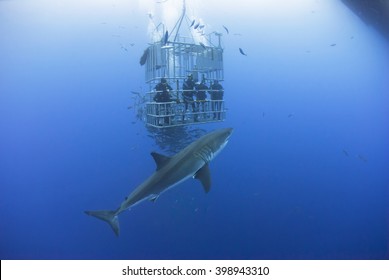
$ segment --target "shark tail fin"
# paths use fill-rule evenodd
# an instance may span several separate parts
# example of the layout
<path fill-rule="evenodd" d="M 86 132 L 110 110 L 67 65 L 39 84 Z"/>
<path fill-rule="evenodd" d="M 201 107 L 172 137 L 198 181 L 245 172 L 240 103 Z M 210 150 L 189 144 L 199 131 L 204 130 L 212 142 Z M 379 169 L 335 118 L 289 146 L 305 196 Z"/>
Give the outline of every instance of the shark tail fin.
<path fill-rule="evenodd" d="M 116 236 L 119 236 L 119 232 L 120 232 L 118 216 L 116 211 L 102 210 L 98 211 L 85 211 L 86 214 L 97 218 L 102 220 L 106 222 L 110 225 L 114 232 Z"/>

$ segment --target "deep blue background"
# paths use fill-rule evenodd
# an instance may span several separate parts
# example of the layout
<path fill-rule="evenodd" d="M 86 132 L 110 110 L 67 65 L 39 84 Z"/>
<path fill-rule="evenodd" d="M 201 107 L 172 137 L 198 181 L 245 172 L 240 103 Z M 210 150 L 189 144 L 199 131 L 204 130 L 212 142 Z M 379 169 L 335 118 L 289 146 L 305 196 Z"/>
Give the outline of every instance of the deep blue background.
<path fill-rule="evenodd" d="M 229 26 L 230 34 L 224 34 L 225 60 L 225 95 L 228 111 L 226 123 L 180 129 L 175 139 L 156 136 L 137 120 L 133 109 L 126 108 L 133 103 L 131 91 L 144 90 L 144 69 L 137 63 L 148 41 L 146 11 L 134 1 L 83 1 L 81 6 L 71 1 L 0 1 L 0 259 L 389 259 L 389 86 L 388 79 L 389 67 L 388 42 L 362 22 L 338 1 L 298 0 L 304 4 L 293 10 L 259 7 L 249 12 L 243 8 L 254 1 L 232 8 L 208 9 L 203 3 L 200 17 L 211 24 L 206 28 L 223 31 L 222 25 Z M 220 127 L 234 127 L 234 133 L 227 147 L 211 164 L 213 183 L 211 192 L 205 195 L 198 181 L 190 180 L 162 195 L 156 203 L 143 202 L 120 216 L 121 236 L 117 239 L 107 225 L 84 214 L 86 209 L 113 209 L 140 183 L 155 170 L 155 165 L 149 153 L 154 150 L 167 153 L 181 149 L 180 144 L 191 142 L 204 132 Z M 245 49 L 247 58 L 239 53 L 238 47 Z M 208 1 L 210 6 L 218 1 Z"/>

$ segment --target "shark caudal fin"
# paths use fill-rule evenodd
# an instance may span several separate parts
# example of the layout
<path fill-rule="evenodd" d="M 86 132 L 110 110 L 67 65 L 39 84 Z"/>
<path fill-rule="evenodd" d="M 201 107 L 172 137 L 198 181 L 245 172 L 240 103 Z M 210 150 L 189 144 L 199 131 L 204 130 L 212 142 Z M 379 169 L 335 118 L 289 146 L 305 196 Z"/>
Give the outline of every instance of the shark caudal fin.
<path fill-rule="evenodd" d="M 119 232 L 120 232 L 118 216 L 117 217 L 116 211 L 113 211 L 102 210 L 98 211 L 85 211 L 86 214 L 97 218 L 102 220 L 106 222 L 110 225 L 114 232 L 116 236 L 119 236 Z"/>

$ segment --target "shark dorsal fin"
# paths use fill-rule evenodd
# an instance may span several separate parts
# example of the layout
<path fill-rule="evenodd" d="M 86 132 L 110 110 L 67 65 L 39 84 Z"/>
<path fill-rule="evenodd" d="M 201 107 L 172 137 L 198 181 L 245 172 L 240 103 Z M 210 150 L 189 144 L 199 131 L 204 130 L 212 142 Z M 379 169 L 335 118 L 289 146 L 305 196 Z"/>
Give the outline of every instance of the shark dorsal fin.
<path fill-rule="evenodd" d="M 210 190 L 211 186 L 211 179 L 209 165 L 207 164 L 206 163 L 203 167 L 198 170 L 194 176 L 194 178 L 200 180 L 200 181 L 202 184 L 204 190 L 207 194 Z"/>
<path fill-rule="evenodd" d="M 167 164 L 167 163 L 171 158 L 167 156 L 160 154 L 156 152 L 152 152 L 151 154 L 155 161 L 157 166 L 157 169 L 155 170 L 159 170 L 160 169 Z"/>

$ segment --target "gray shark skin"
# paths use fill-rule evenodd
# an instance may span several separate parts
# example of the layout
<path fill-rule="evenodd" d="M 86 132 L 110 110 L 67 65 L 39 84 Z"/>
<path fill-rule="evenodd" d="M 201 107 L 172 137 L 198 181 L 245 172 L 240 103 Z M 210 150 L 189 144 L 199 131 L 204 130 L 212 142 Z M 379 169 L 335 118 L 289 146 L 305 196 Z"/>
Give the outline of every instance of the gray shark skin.
<path fill-rule="evenodd" d="M 155 202 L 159 195 L 170 188 L 192 177 L 200 181 L 206 193 L 211 189 L 211 180 L 209 167 L 208 163 L 215 158 L 220 151 L 225 147 L 233 131 L 232 127 L 216 130 L 205 135 L 192 143 L 171 158 L 154 152 L 151 153 L 156 163 L 157 167 L 156 171 L 133 191 L 121 204 L 116 210 L 85 211 L 86 214 L 102 220 L 108 223 L 111 227 L 118 237 L 120 230 L 119 225 L 118 215 L 129 208 L 142 201 L 148 199 Z"/>

